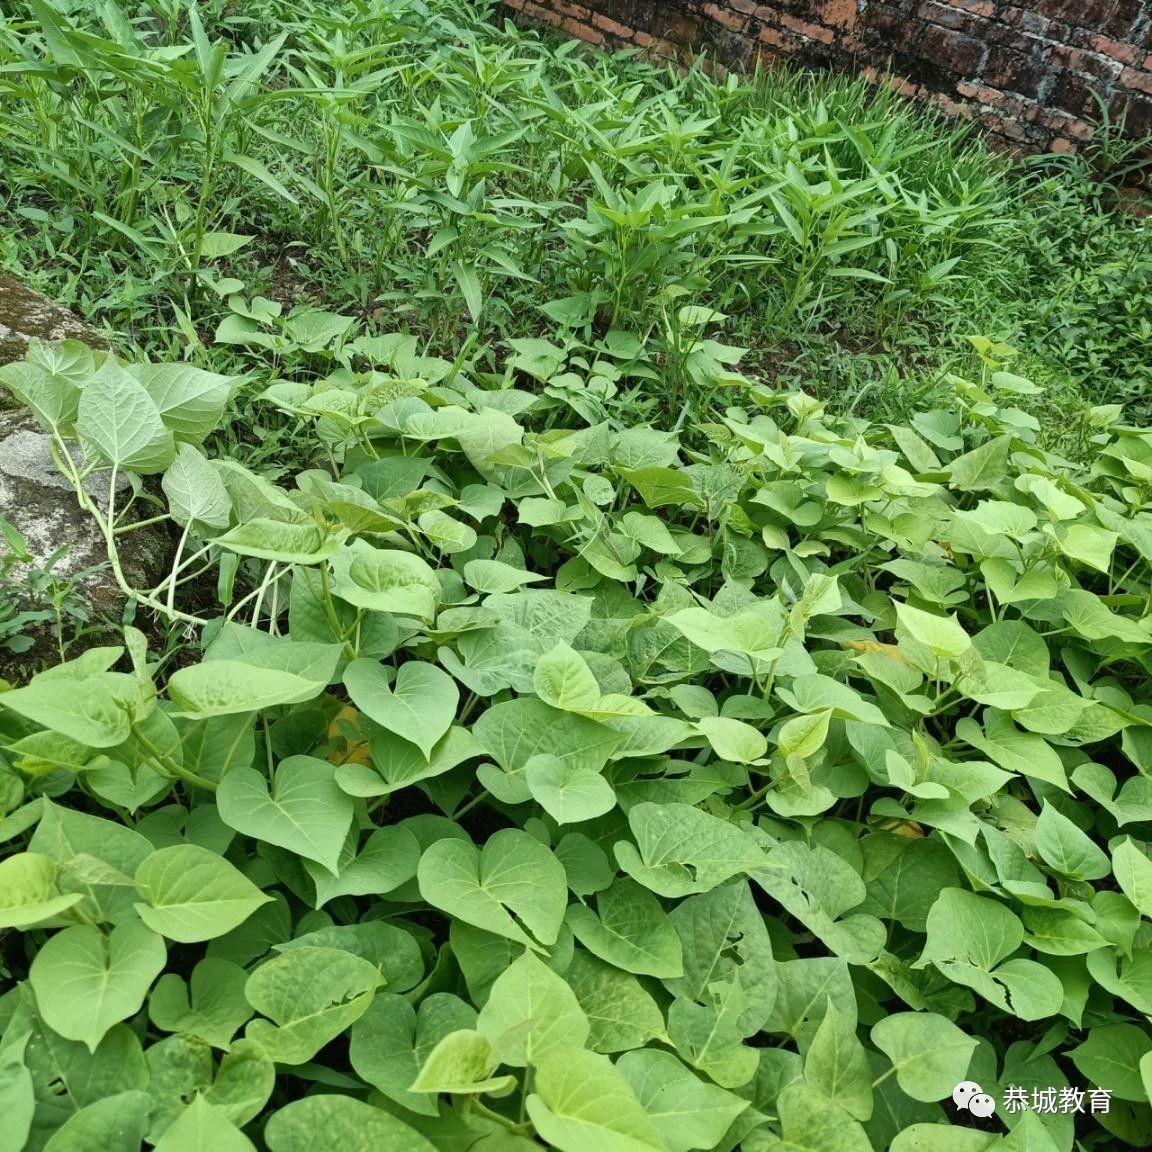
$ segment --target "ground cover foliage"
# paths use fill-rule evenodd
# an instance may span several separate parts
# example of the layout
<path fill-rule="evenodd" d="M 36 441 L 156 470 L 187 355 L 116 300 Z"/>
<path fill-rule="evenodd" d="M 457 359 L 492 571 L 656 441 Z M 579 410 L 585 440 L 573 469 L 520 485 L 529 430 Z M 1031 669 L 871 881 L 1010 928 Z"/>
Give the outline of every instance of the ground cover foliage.
<path fill-rule="evenodd" d="M 763 370 L 778 323 L 826 351 L 834 331 L 912 352 L 922 313 L 958 327 L 1002 267 L 1059 281 L 1058 249 L 1015 245 L 1003 165 L 891 108 L 865 129 L 862 90 L 828 81 L 834 115 L 778 77 L 775 90 L 673 77 L 490 30 L 461 9 L 347 4 L 302 18 L 297 4 L 164 11 L 160 22 L 35 0 L 2 21 L 7 208 L 23 231 L 0 242 L 13 257 L 71 267 L 77 299 L 126 325 L 132 356 L 35 345 L 0 380 L 52 437 L 58 465 L 97 524 L 141 626 L 0 691 L 0 1151 L 325 1149 L 472 1152 L 1064 1151 L 1152 1144 L 1152 703 L 1147 686 L 1152 635 L 1152 436 L 1113 404 L 1143 369 L 1100 379 L 1110 352 L 1067 338 L 1092 389 L 1081 395 L 1035 351 L 973 337 L 931 386 L 858 405 Z M 966 1079 L 992 1094 L 1107 1088 L 1111 1109 L 956 1113 L 951 1091 Z M 171 527 L 174 560 L 156 587 L 129 588 L 118 548 L 146 520 Z M 283 300 L 278 244 L 313 303 Z M 29 114 L 60 139 L 46 150 L 18 131 Z M 1075 193 L 1046 174 L 1035 196 Z"/>
<path fill-rule="evenodd" d="M 888 427 L 829 416 L 813 398 L 749 386 L 690 450 L 672 433 L 584 419 L 581 405 L 533 388 L 486 388 L 398 336 L 354 338 L 347 353 L 376 367 L 267 387 L 260 401 L 299 415 L 326 462 L 275 482 L 201 450 L 238 382 L 182 365 L 126 365 L 73 344 L 36 349 L 0 377 L 40 417 L 80 495 L 93 476 L 129 475 L 141 500 L 155 475 L 183 542 L 168 580 L 140 597 L 203 626 L 204 654 L 159 681 L 142 632 L 128 630 L 125 648 L 94 648 L 0 695 L 5 907 L 4 1081 L 12 1149 L 246 1147 L 349 1147 L 622 1149 L 1062 1149 L 1148 1143 L 1152 884 L 1148 662 L 1152 517 L 1143 509 L 1152 437 L 1099 409 L 1090 467 L 1037 448 L 1037 422 L 1013 404 L 1036 386 L 1002 369 L 988 346 L 985 383 L 956 382 L 954 404 Z M 983 1085 L 1105 1086 L 1115 1097 L 1107 1115 L 1008 1113 L 1007 1136 L 955 1124 L 940 1103 L 966 1077 Z M 216 572 L 225 615 L 202 621 L 181 606 L 182 580 L 204 564 Z M 114 557 L 123 510 L 94 505 Z"/>

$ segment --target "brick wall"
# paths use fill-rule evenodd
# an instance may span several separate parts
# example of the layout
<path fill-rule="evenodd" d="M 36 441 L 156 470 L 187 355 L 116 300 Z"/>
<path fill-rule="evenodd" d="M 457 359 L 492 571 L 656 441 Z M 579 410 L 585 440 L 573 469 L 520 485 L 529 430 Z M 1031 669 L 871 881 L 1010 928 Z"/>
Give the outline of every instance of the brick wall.
<path fill-rule="evenodd" d="M 747 68 L 759 60 L 791 55 L 807 65 L 849 68 L 903 93 L 933 101 L 950 114 L 976 118 L 995 137 L 1016 148 L 1069 151 L 1092 135 L 1092 123 L 1100 118 L 1093 91 L 1102 98 L 1114 119 L 1126 113 L 1128 131 L 1139 136 L 1152 133 L 1152 0 L 777 0 L 765 4 L 742 0 L 502 0 L 528 20 L 551 25 L 575 37 L 608 47 L 635 46 L 655 55 L 679 59 L 688 51 L 703 51 L 723 66 Z"/>

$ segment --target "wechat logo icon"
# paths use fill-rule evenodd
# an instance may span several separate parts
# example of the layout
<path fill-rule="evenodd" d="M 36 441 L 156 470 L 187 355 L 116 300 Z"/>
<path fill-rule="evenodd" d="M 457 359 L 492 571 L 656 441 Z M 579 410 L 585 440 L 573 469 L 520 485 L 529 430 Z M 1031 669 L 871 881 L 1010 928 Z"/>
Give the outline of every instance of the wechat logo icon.
<path fill-rule="evenodd" d="M 985 1093 L 980 1085 L 971 1081 L 966 1081 L 958 1084 L 954 1089 L 952 1095 L 953 1102 L 959 1110 L 968 1112 L 975 1117 L 986 1118 L 992 1116 L 996 1109 L 996 1103 L 993 1097 Z"/>

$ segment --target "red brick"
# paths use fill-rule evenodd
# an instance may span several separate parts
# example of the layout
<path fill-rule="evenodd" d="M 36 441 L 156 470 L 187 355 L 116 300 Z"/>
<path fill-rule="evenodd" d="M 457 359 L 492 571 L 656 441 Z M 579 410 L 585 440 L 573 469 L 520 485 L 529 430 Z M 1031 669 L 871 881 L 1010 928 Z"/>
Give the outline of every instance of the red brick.
<path fill-rule="evenodd" d="M 917 22 L 897 13 L 879 11 L 873 16 L 870 8 L 867 28 L 871 39 L 880 46 L 881 50 L 885 54 L 895 51 L 911 51 L 920 27 Z"/>
<path fill-rule="evenodd" d="M 948 116 L 960 116 L 971 111 L 968 105 L 951 97 L 945 93 L 934 93 L 929 100 Z"/>
<path fill-rule="evenodd" d="M 661 5 L 669 11 L 662 12 L 661 27 L 651 29 L 671 42 L 681 46 L 689 46 L 707 43 L 707 22 L 699 16 L 680 10 L 681 6 L 675 5 Z"/>
<path fill-rule="evenodd" d="M 921 94 L 922 90 L 913 82 L 905 77 L 875 67 L 869 66 L 861 70 L 860 75 L 868 83 L 878 87 L 885 87 L 902 96 L 913 97 Z"/>
<path fill-rule="evenodd" d="M 1098 27 L 1102 32 L 1116 38 L 1129 38 L 1142 14 L 1141 0 L 1115 0 L 1115 8 L 1111 15 Z"/>
<path fill-rule="evenodd" d="M 805 39 L 817 41 L 826 44 L 831 44 L 835 37 L 833 30 L 822 26 L 806 22 L 785 14 L 780 19 L 781 26 L 796 33 Z"/>
<path fill-rule="evenodd" d="M 818 7 L 818 17 L 823 24 L 838 29 L 847 30 L 855 27 L 859 13 L 859 7 L 858 0 L 820 0 Z"/>
<path fill-rule="evenodd" d="M 1113 14 L 1116 0 L 1033 0 L 1033 6 L 1043 14 L 1087 27 L 1101 28 Z"/>
<path fill-rule="evenodd" d="M 940 26 L 958 31 L 971 33 L 976 31 L 982 23 L 980 19 L 947 3 L 947 0 L 929 0 L 920 5 L 917 11 L 918 18 Z"/>
<path fill-rule="evenodd" d="M 683 64 L 688 46 L 707 45 L 705 65 L 714 74 L 799 50 L 813 54 L 815 44 L 842 66 L 854 59 L 868 82 L 935 103 L 949 115 L 979 119 L 1000 142 L 1070 148 L 1091 135 L 1096 91 L 1116 111 L 1131 108 L 1130 131 L 1152 132 L 1152 48 L 1143 20 L 1148 14 L 1149 0 L 867 0 L 769 0 L 684 0 L 662 4 L 650 0 L 504 0 L 508 8 L 594 43 L 630 43 Z M 900 75 L 877 68 L 888 60 Z"/>
<path fill-rule="evenodd" d="M 1100 55 L 1117 61 L 1123 64 L 1135 66 L 1139 63 L 1141 54 L 1131 45 L 1098 33 L 1089 33 L 1084 38 L 1085 47 Z M 1145 68 L 1150 67 L 1145 60 Z M 1079 42 L 1081 38 L 1077 37 L 1075 41 Z"/>
<path fill-rule="evenodd" d="M 1152 72 L 1138 70 L 1130 68 L 1126 68 L 1120 73 L 1119 82 L 1121 86 L 1128 89 L 1136 89 L 1148 93 L 1152 93 Z"/>
<path fill-rule="evenodd" d="M 630 40 L 634 33 L 633 29 L 600 13 L 594 13 L 592 19 L 594 24 L 610 36 L 622 40 Z"/>
<path fill-rule="evenodd" d="M 1088 121 L 1056 109 L 1036 107 L 1028 110 L 1027 118 L 1047 128 L 1073 139 L 1089 139 L 1093 133 L 1093 127 Z"/>
<path fill-rule="evenodd" d="M 1045 50 L 1055 43 L 1062 42 L 1057 25 L 1049 24 L 1046 31 L 1038 32 L 1023 28 L 1018 28 L 996 21 L 981 21 L 976 29 L 969 33 L 992 45 L 1000 45 L 1022 51 Z"/>
<path fill-rule="evenodd" d="M 1022 125 L 1017 121 L 999 116 L 990 114 L 981 118 L 983 124 L 992 131 L 1008 139 L 1015 141 L 1024 141 L 1028 139 L 1028 134 Z"/>
<path fill-rule="evenodd" d="M 1027 55 L 997 46 L 990 50 L 982 75 L 984 82 L 993 87 L 1031 97 L 1036 96 L 1047 71 L 1043 64 Z"/>
<path fill-rule="evenodd" d="M 1048 54 L 1051 60 L 1064 66 L 1067 70 L 1110 83 L 1120 74 L 1122 66 L 1116 61 L 1098 54 L 1064 45 L 1053 45 Z"/>
<path fill-rule="evenodd" d="M 1132 137 L 1143 138 L 1152 134 L 1152 101 L 1130 93 L 1114 97 L 1110 112 L 1115 121 L 1123 121 L 1127 131 Z"/>
<path fill-rule="evenodd" d="M 956 92 L 963 97 L 973 100 L 981 105 L 987 106 L 1016 116 L 1025 108 L 1025 102 L 999 90 L 979 83 L 960 82 L 956 86 Z"/>
<path fill-rule="evenodd" d="M 1028 9 L 1010 6 L 1002 10 L 999 19 L 1009 25 L 1037 35 L 1045 35 L 1049 28 L 1050 22 L 1048 18 Z"/>
<path fill-rule="evenodd" d="M 782 63 L 782 55 L 770 47 L 758 45 L 751 62 L 752 69 L 760 71 L 770 71 Z"/>
<path fill-rule="evenodd" d="M 996 13 L 996 4 L 990 0 L 942 0 L 946 5 L 966 11 L 985 19 L 993 17 Z"/>
<path fill-rule="evenodd" d="M 1052 108 L 1064 111 L 1078 117 L 1090 115 L 1095 107 L 1092 93 L 1095 86 L 1092 81 L 1070 72 L 1063 72 L 1056 80 L 1047 95 L 1047 102 Z"/>
<path fill-rule="evenodd" d="M 726 28 L 742 32 L 748 22 L 746 16 L 733 11 L 728 7 L 715 4 L 706 4 L 702 12 L 714 22 Z"/>
<path fill-rule="evenodd" d="M 925 31 L 921 44 L 922 55 L 926 61 L 956 75 L 971 76 L 980 72 L 988 51 L 986 45 L 976 38 L 930 25 Z"/>
<path fill-rule="evenodd" d="M 564 31 L 573 37 L 595 44 L 601 44 L 604 40 L 603 34 L 592 26 L 572 18 L 565 18 L 561 25 Z"/>
<path fill-rule="evenodd" d="M 558 27 L 560 26 L 562 18 L 559 14 L 529 0 L 525 1 L 523 11 L 533 19 Z"/>

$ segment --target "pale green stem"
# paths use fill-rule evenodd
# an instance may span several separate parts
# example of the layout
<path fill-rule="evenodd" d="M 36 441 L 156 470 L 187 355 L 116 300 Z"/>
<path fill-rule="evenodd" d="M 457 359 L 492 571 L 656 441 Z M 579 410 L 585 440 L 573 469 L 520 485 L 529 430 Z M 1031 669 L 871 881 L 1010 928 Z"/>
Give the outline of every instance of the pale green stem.
<path fill-rule="evenodd" d="M 113 526 L 116 469 L 113 467 L 109 491 L 109 509 L 106 517 L 84 487 L 83 478 L 58 434 L 53 434 L 52 451 L 54 461 L 61 473 L 71 481 L 80 507 L 93 518 L 104 540 L 107 558 L 117 584 L 126 596 L 162 614 L 202 627 L 208 621 L 182 612 L 169 612 L 167 605 L 150 595 L 133 588 L 126 579 L 117 549 Z"/>
<path fill-rule="evenodd" d="M 190 785 L 213 792 L 217 789 L 216 783 L 188 770 L 177 764 L 153 744 L 133 724 L 132 729 L 132 736 L 158 764 L 172 777 L 177 778 Z"/>
<path fill-rule="evenodd" d="M 191 520 L 185 526 L 180 537 L 175 553 L 173 575 L 179 570 L 180 562 L 190 532 Z M 173 614 L 175 610 L 176 581 L 170 577 L 167 598 L 168 614 Z"/>

